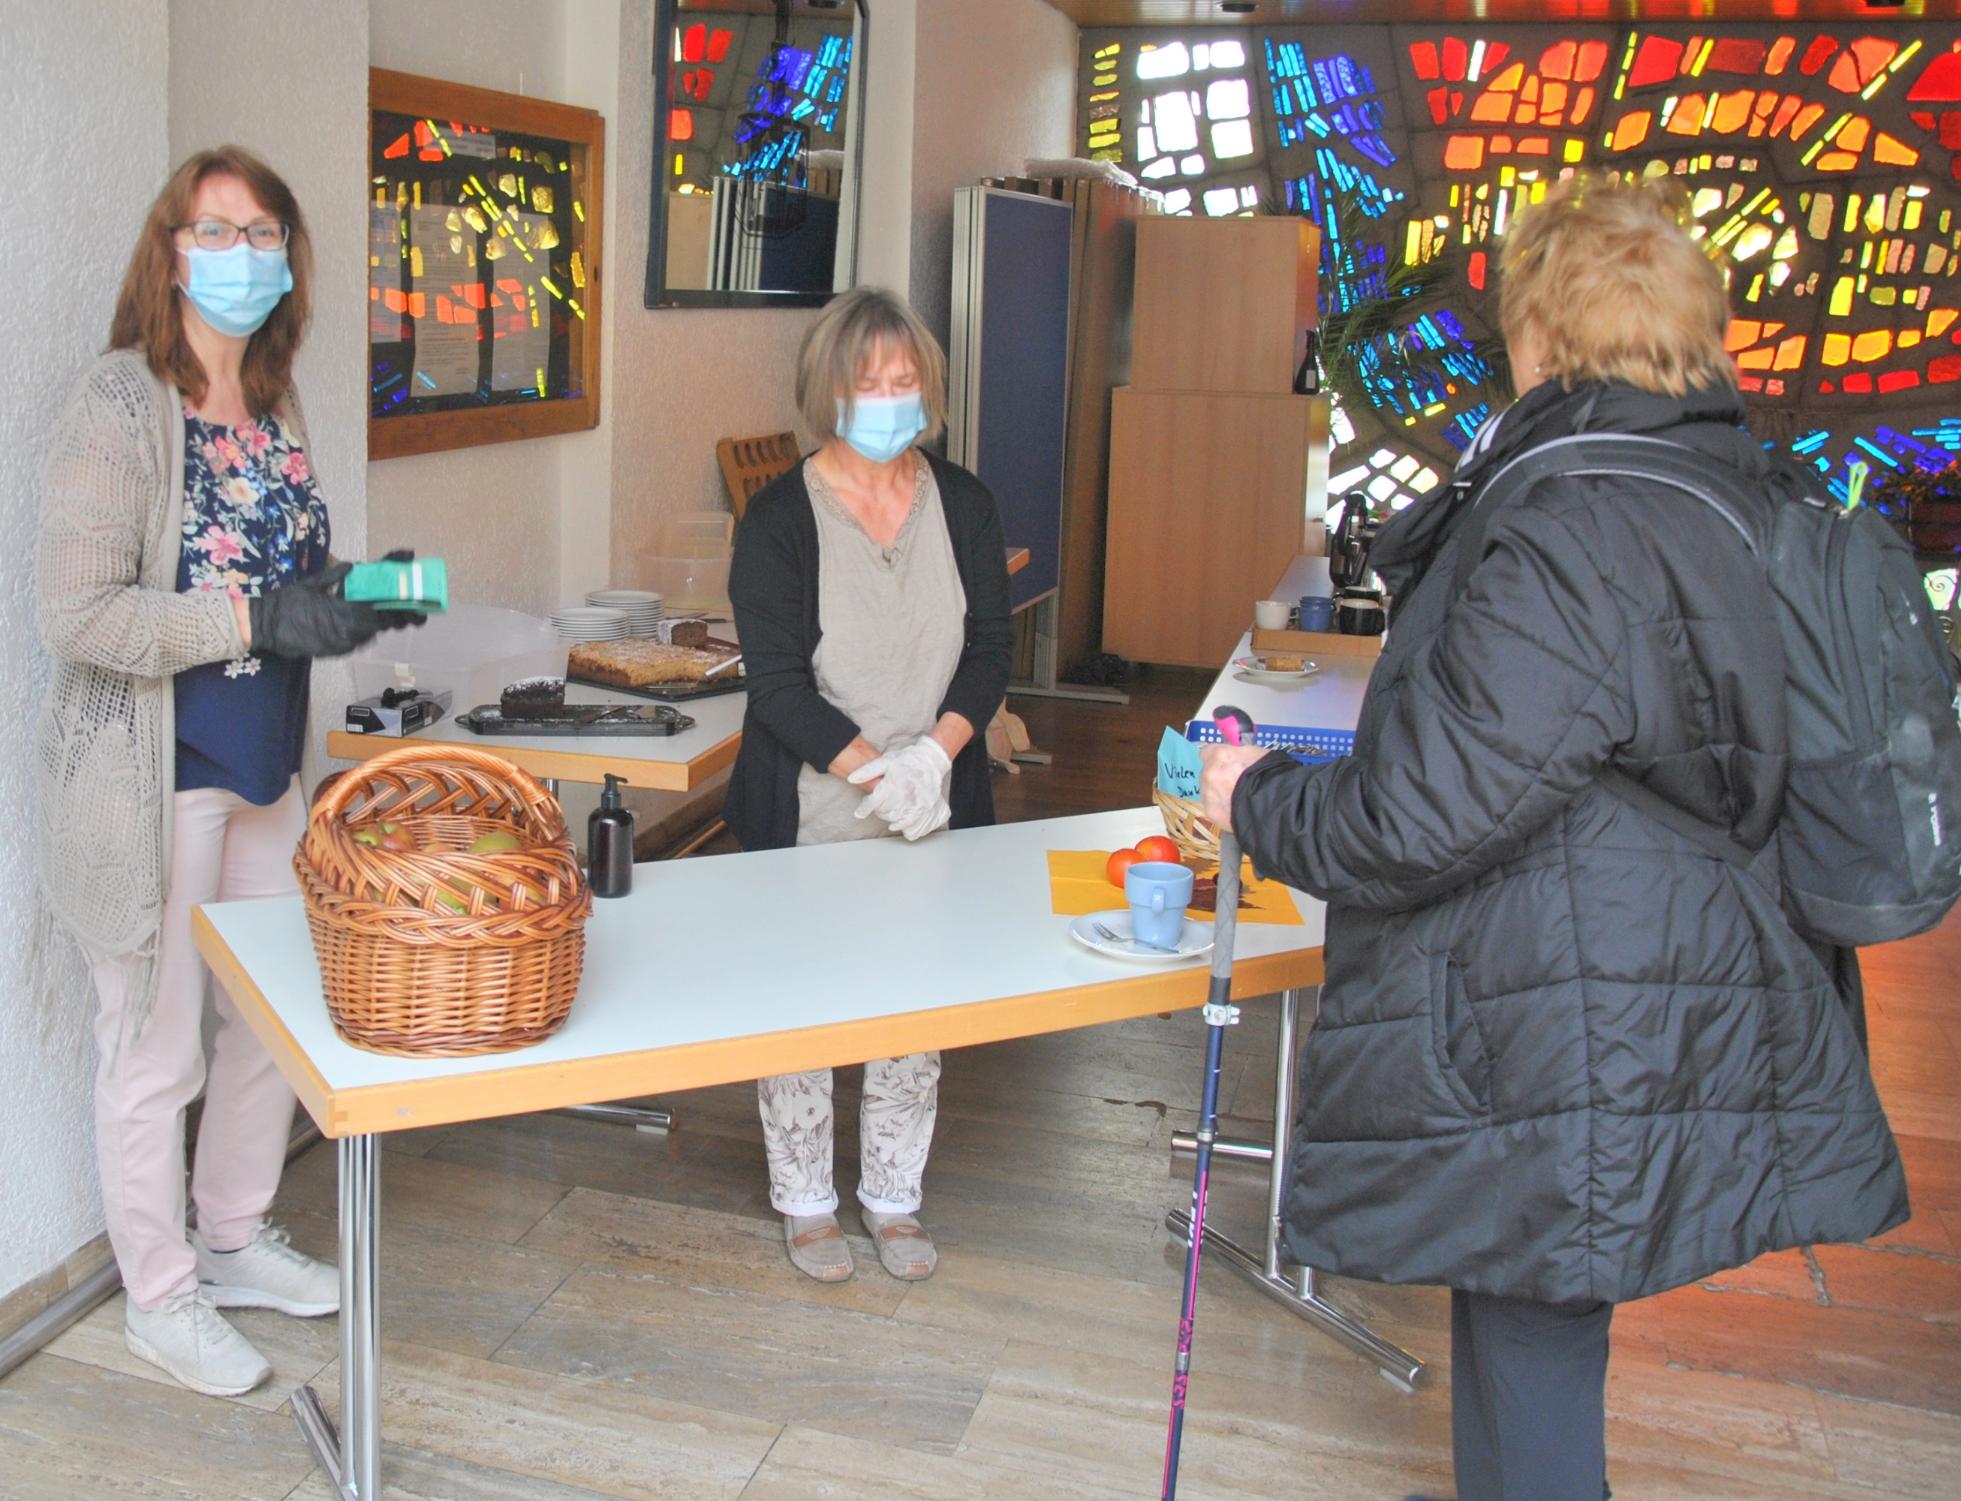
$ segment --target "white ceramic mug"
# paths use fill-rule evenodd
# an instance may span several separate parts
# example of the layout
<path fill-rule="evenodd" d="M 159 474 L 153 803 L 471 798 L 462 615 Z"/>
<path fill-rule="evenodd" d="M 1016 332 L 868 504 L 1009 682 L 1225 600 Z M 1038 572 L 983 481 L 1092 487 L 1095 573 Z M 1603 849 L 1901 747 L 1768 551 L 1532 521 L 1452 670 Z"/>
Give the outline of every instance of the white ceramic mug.
<path fill-rule="evenodd" d="M 1288 626 L 1291 607 L 1288 601 L 1280 600 L 1261 600 L 1254 605 L 1254 619 L 1256 627 L 1263 630 L 1282 630 Z"/>

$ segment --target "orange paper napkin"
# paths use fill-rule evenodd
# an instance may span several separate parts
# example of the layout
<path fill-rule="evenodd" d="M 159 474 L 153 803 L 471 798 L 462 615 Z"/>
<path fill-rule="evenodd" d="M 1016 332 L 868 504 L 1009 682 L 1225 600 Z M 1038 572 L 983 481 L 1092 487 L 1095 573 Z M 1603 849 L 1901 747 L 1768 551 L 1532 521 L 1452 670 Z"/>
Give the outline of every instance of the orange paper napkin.
<path fill-rule="evenodd" d="M 1110 851 L 1047 851 L 1053 911 L 1056 915 L 1078 916 L 1125 907 L 1124 893 L 1106 878 L 1105 871 Z M 1277 881 L 1253 879 L 1250 862 L 1244 862 L 1242 869 L 1242 904 L 1237 917 L 1240 922 L 1282 925 L 1305 925 L 1289 889 Z M 1187 915 L 1198 921 L 1212 921 L 1214 913 L 1193 909 Z"/>

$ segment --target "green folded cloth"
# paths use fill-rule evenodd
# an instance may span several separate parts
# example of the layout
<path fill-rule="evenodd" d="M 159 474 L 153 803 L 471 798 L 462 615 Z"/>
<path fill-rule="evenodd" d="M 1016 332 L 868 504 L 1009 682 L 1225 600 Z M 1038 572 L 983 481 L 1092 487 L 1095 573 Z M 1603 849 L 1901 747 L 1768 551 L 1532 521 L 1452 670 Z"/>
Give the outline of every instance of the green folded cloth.
<path fill-rule="evenodd" d="M 404 562 L 390 561 L 366 562 L 353 565 L 343 584 L 343 597 L 350 601 L 371 603 L 378 609 L 412 610 L 426 613 L 447 611 L 448 593 L 446 564 L 441 558 L 419 558 Z"/>

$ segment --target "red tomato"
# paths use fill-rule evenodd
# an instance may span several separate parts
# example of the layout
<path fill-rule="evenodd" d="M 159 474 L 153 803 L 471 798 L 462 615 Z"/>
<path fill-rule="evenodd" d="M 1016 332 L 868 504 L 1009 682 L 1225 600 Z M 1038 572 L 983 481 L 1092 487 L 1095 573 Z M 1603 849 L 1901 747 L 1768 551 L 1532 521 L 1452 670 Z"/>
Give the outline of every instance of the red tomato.
<path fill-rule="evenodd" d="M 1153 835 L 1140 840 L 1135 847 L 1140 859 L 1145 861 L 1178 863 L 1181 858 L 1179 848 L 1172 839 L 1163 835 Z"/>
<path fill-rule="evenodd" d="M 1136 849 L 1120 849 L 1111 854 L 1106 864 L 1106 877 L 1114 885 L 1120 888 L 1124 887 L 1126 874 L 1130 867 L 1144 858 Z"/>

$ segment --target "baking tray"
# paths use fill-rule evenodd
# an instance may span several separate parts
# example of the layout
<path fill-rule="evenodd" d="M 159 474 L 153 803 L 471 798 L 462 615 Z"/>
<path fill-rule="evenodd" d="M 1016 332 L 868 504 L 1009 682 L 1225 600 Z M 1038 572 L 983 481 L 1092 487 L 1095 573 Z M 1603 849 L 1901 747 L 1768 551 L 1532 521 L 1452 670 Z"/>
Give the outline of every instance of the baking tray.
<path fill-rule="evenodd" d="M 569 674 L 566 681 L 661 703 L 676 703 L 693 701 L 746 691 L 746 678 L 738 671 L 733 670 L 716 678 L 702 681 L 654 684 L 643 687 L 629 687 Z"/>
<path fill-rule="evenodd" d="M 585 711 L 574 717 L 543 719 L 506 718 L 499 705 L 483 705 L 457 717 L 457 722 L 477 735 L 491 736 L 575 737 L 660 737 L 677 735 L 695 727 L 696 720 L 667 706 L 615 705 L 596 704 L 575 706 Z"/>

